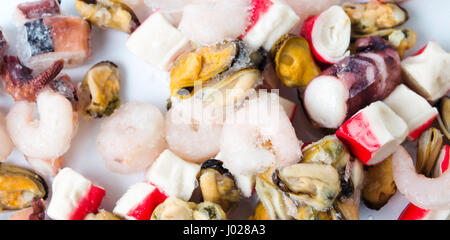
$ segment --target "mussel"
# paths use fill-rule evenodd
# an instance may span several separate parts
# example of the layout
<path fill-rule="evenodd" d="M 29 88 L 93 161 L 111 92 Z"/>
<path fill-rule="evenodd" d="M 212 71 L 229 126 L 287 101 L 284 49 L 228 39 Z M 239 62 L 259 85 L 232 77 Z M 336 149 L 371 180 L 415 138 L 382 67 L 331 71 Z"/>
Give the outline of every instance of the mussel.
<path fill-rule="evenodd" d="M 439 155 L 441 149 L 443 144 L 443 135 L 438 129 L 434 128 L 430 128 L 422 133 L 418 140 L 417 156 L 416 167 L 416 171 L 428 177 L 431 177 L 433 168 Z"/>
<path fill-rule="evenodd" d="M 194 220 L 193 213 L 193 208 L 195 207 L 195 203 L 191 202 L 186 202 L 182 200 L 175 197 L 169 197 L 162 203 L 157 206 L 152 213 L 151 220 Z"/>
<path fill-rule="evenodd" d="M 372 33 L 379 30 L 393 28 L 402 24 L 408 20 L 408 12 L 395 3 L 385 3 L 377 1 L 370 1 L 366 3 L 345 2 L 341 5 L 345 11 L 350 18 L 352 23 L 352 31 L 354 32 L 363 34 Z"/>
<path fill-rule="evenodd" d="M 192 96 L 194 88 L 194 83 L 202 83 L 210 79 L 216 75 L 228 69 L 236 58 L 239 48 L 236 42 L 231 42 L 227 41 L 213 46 L 207 46 L 196 49 L 183 54 L 177 58 L 171 70 L 170 77 L 170 90 L 171 96 L 174 96 L 184 98 Z"/>
<path fill-rule="evenodd" d="M 155 208 L 151 216 L 151 220 L 222 220 L 226 219 L 226 215 L 222 208 L 217 204 L 210 202 L 204 202 L 197 204 L 193 202 L 186 202 L 180 199 L 173 197 L 169 197 L 162 203 Z"/>
<path fill-rule="evenodd" d="M 119 93 L 120 87 L 120 73 L 117 65 L 109 61 L 104 61 L 96 64 L 88 71 L 81 85 L 80 89 L 81 93 L 80 92 L 83 115 L 84 118 L 101 118 L 105 116 L 109 116 L 119 107 L 120 103 Z"/>
<path fill-rule="evenodd" d="M 339 194 L 341 190 L 340 176 L 336 169 L 329 165 L 310 163 L 299 163 L 281 169 L 276 172 L 276 179 L 274 182 L 293 199 L 312 207 L 317 210 L 324 211 L 330 208 Z"/>
<path fill-rule="evenodd" d="M 293 200 L 289 199 L 286 194 L 277 187 L 273 182 L 271 177 L 273 174 L 274 169 L 272 168 L 264 173 L 260 174 L 256 177 L 256 183 L 255 188 L 259 198 L 263 206 L 266 213 L 271 220 L 287 220 L 294 219 L 293 215 L 296 215 L 297 209 Z"/>
<path fill-rule="evenodd" d="M 320 163 L 329 164 L 340 170 L 344 169 L 351 157 L 349 152 L 343 143 L 334 135 L 330 135 L 325 137 L 320 140 L 305 147 L 302 152 L 303 158 L 302 163 Z"/>
<path fill-rule="evenodd" d="M 417 36 L 415 32 L 410 29 L 403 28 L 401 29 L 387 29 L 376 31 L 372 33 L 368 34 L 355 34 L 357 33 L 352 34 L 352 39 L 363 38 L 373 36 L 381 37 L 388 41 L 393 46 L 396 48 L 400 56 L 403 57 L 405 51 L 413 47 L 415 44 Z"/>
<path fill-rule="evenodd" d="M 215 203 L 207 201 L 200 203 L 195 207 L 193 215 L 195 220 L 226 220 L 227 218 L 225 213 L 221 206 Z"/>
<path fill-rule="evenodd" d="M 275 71 L 277 76 L 285 86 L 303 89 L 314 78 L 320 74 L 320 69 L 316 64 L 312 56 L 308 42 L 302 37 L 290 34 L 286 34 L 279 39 L 275 44 L 270 53 L 273 58 L 275 65 Z"/>
<path fill-rule="evenodd" d="M 202 194 L 203 200 L 219 204 L 223 208 L 226 212 L 233 204 L 238 202 L 240 198 L 240 193 L 234 178 L 231 174 L 227 169 L 223 167 L 223 162 L 215 159 L 211 159 L 206 161 L 202 164 L 201 169 L 199 175 L 199 183 Z"/>
<path fill-rule="evenodd" d="M 366 171 L 364 185 L 362 192 L 365 205 L 370 208 L 377 210 L 384 206 L 389 200 L 396 192 L 396 187 L 393 176 L 392 163 L 392 155 L 385 160 L 379 164 L 373 166 L 369 166 Z"/>
<path fill-rule="evenodd" d="M 133 10 L 121 1 L 115 0 L 75 0 L 75 5 L 77 10 L 83 18 L 95 25 L 102 28 L 111 28 L 122 31 L 128 33 L 132 33 L 140 24 L 138 19 Z"/>
<path fill-rule="evenodd" d="M 103 209 L 101 209 L 97 212 L 99 213 L 91 213 L 87 214 L 84 220 L 120 220 L 120 218 L 114 214 Z"/>
<path fill-rule="evenodd" d="M 341 200 L 337 201 L 336 202 L 332 210 L 330 210 L 329 214 L 331 215 L 333 220 L 358 220 L 359 218 L 359 204 L 357 203 L 352 199 L 348 200 L 342 201 Z"/>
<path fill-rule="evenodd" d="M 46 184 L 42 177 L 31 171 L 23 168 L 4 163 L 0 163 L 0 211 L 5 210 L 17 210 L 26 208 L 31 206 L 33 198 L 46 199 L 48 191 L 47 185 Z"/>
<path fill-rule="evenodd" d="M 254 210 L 254 214 L 248 218 L 250 219 L 248 220 L 270 220 L 270 218 L 266 210 L 261 202 L 258 202 Z"/>
<path fill-rule="evenodd" d="M 440 105 L 440 114 L 438 118 L 438 122 L 441 129 L 447 139 L 450 139 L 450 99 L 448 96 L 444 96 L 441 100 Z"/>
<path fill-rule="evenodd" d="M 248 95 L 250 90 L 254 88 L 257 84 L 261 82 L 261 75 L 258 69 L 244 69 L 233 73 L 227 77 L 210 87 L 205 87 L 202 94 L 204 102 L 208 104 L 214 104 L 217 106 L 231 106 L 242 101 Z"/>

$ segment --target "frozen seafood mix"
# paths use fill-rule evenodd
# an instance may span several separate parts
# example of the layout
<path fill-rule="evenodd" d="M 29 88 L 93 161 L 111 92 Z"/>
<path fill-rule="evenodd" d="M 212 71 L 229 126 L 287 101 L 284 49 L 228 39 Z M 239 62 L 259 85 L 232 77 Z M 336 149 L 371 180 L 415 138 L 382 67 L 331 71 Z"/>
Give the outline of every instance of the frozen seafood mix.
<path fill-rule="evenodd" d="M 252 220 L 359 220 L 361 205 L 378 212 L 399 195 L 410 202 L 399 208 L 398 220 L 448 219 L 450 212 L 450 97 L 450 54 L 445 44 L 421 35 L 412 25 L 403 25 L 416 15 L 409 14 L 402 1 L 270 0 L 67 0 L 73 7 L 72 15 L 65 12 L 61 0 L 35 0 L 18 4 L 11 20 L 17 36 L 6 36 L 11 32 L 0 29 L 0 74 L 3 94 L 12 104 L 0 112 L 0 211 L 13 220 L 221 220 L 240 218 Z M 146 93 L 167 92 L 167 109 L 161 109 L 149 102 L 129 101 L 127 72 L 139 73 L 142 66 L 153 68 L 170 81 L 156 89 L 153 84 Z M 110 174 L 118 178 L 142 175 L 123 191 L 114 188 L 114 182 L 102 182 L 101 170 L 83 171 L 79 164 L 70 163 L 74 151 L 87 151 L 86 146 L 97 152 L 82 164 L 97 161 Z M 110 38 L 97 39 L 98 34 L 110 31 L 126 36 L 118 44 L 141 64 L 130 70 L 118 60 L 105 58 L 98 43 L 107 44 Z M 19 165 L 10 154 L 16 150 L 26 160 Z M 244 206 L 247 214 L 235 214 L 235 210 Z M 88 126 L 89 134 L 77 131 Z M 296 93 L 298 97 L 287 96 L 286 91 Z M 426 42 L 426 46 L 416 46 L 417 41 Z M 317 132 L 306 138 L 304 132 Z"/>

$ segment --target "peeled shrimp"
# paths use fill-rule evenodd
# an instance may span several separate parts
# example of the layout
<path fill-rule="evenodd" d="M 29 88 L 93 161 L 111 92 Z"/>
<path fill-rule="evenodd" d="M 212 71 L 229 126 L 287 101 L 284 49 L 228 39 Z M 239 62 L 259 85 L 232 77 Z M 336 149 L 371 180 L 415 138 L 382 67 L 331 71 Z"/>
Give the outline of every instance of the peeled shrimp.
<path fill-rule="evenodd" d="M 107 168 L 114 172 L 122 174 L 127 174 L 142 171 L 149 167 L 164 149 L 166 145 L 164 138 L 164 119 L 160 110 L 156 107 L 150 104 L 131 102 L 122 106 L 103 122 L 97 140 L 96 146 L 102 157 Z"/>
<path fill-rule="evenodd" d="M 14 147 L 13 143 L 7 131 L 6 122 L 4 115 L 1 112 L 0 115 L 0 162 L 1 162 L 5 161 L 12 151 Z"/>
<path fill-rule="evenodd" d="M 204 106 L 201 101 L 194 98 L 191 98 L 175 105 L 170 109 L 166 116 L 166 140 L 170 149 L 183 159 L 191 162 L 200 163 L 213 157 L 219 152 L 220 148 L 219 140 L 222 132 L 223 118 L 220 110 L 212 107 Z"/>
<path fill-rule="evenodd" d="M 278 95 L 272 93 L 268 94 L 262 94 L 260 92 L 259 96 L 250 100 L 245 106 L 237 111 L 234 116 L 230 116 L 227 112 L 227 118 L 224 125 L 221 139 L 220 148 L 225 166 L 234 174 L 241 175 L 249 175 L 262 172 L 272 166 L 287 166 L 295 163 L 300 160 L 301 154 L 300 146 L 301 142 L 297 139 L 295 131 L 287 115 L 279 104 L 279 99 Z"/>
<path fill-rule="evenodd" d="M 7 129 L 14 144 L 25 156 L 32 166 L 39 168 L 35 170 L 45 175 L 55 175 L 58 167 L 60 167 L 60 157 L 69 150 L 71 140 L 75 134 L 78 123 L 76 113 L 73 112 L 72 105 L 64 96 L 49 89 L 46 89 L 38 94 L 36 103 L 21 101 L 16 101 L 6 118 Z M 33 113 L 36 105 L 39 115 L 39 119 L 33 118 Z"/>
<path fill-rule="evenodd" d="M 447 171 L 437 178 L 428 178 L 421 174 L 416 173 L 412 158 L 403 147 L 400 147 L 394 154 L 392 159 L 394 180 L 399 191 L 411 202 L 415 205 L 423 209 L 450 209 L 450 171 Z"/>

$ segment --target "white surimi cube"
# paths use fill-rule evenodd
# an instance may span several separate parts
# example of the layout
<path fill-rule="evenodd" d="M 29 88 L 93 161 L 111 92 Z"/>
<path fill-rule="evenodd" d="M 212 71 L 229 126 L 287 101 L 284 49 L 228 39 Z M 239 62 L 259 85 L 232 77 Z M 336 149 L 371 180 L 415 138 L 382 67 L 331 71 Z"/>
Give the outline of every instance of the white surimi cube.
<path fill-rule="evenodd" d="M 154 209 L 158 205 L 163 202 L 167 197 L 151 184 L 142 182 L 143 183 L 137 183 L 131 186 L 123 196 L 118 200 L 114 209 L 113 213 L 129 220 L 150 220 L 151 215 Z"/>
<path fill-rule="evenodd" d="M 80 174 L 69 168 L 63 168 L 56 176 L 52 185 L 52 196 L 51 201 L 47 210 L 47 215 L 54 220 L 82 220 L 88 214 L 87 209 L 93 210 L 95 212 L 105 194 L 105 190 L 92 184 L 92 182 Z"/>
<path fill-rule="evenodd" d="M 185 161 L 169 150 L 168 149 L 163 152 L 159 156 L 148 171 L 147 174 L 147 180 L 152 184 L 156 186 L 169 196 L 177 197 L 183 200 L 188 201 L 197 185 L 197 175 L 200 170 L 200 165 Z"/>
<path fill-rule="evenodd" d="M 272 3 L 267 11 L 261 15 L 257 22 L 253 25 L 243 38 L 243 39 L 251 48 L 256 49 L 262 46 L 265 50 L 269 51 L 278 39 L 282 36 L 287 33 L 298 23 L 300 19 L 291 7 L 277 0 L 266 0 Z"/>
<path fill-rule="evenodd" d="M 432 123 L 433 119 L 437 117 L 438 113 L 437 109 L 431 106 L 428 101 L 401 83 L 383 102 L 385 103 L 399 116 L 405 121 L 408 127 L 408 135 L 410 139 L 415 140 L 425 130 Z"/>
<path fill-rule="evenodd" d="M 426 46 L 423 52 L 417 55 L 406 58 L 401 63 L 402 69 L 406 76 L 406 79 L 409 85 L 428 100 L 435 101 L 446 94 L 450 88 L 450 54 L 446 52 L 434 41 L 430 41 Z"/>
<path fill-rule="evenodd" d="M 168 71 L 172 63 L 175 59 L 178 56 L 189 47 L 189 40 L 164 17 L 161 13 L 157 11 L 148 17 L 131 35 L 125 44 L 131 52 L 148 63 L 153 65 L 164 71 Z"/>

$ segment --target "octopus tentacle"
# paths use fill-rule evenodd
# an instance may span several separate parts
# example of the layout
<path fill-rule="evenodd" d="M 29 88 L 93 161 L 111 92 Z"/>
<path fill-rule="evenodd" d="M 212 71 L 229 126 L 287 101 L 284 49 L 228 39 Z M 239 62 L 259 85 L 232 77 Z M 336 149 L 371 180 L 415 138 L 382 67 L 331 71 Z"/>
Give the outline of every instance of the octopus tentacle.
<path fill-rule="evenodd" d="M 24 100 L 32 102 L 36 100 L 37 94 L 51 81 L 58 75 L 63 68 L 65 62 L 62 60 L 55 61 L 48 69 L 42 72 L 35 77 L 32 76 L 32 72 L 33 70 L 23 65 L 22 64 L 17 56 L 4 56 L 4 63 L 2 67 L 2 78 L 5 83 L 5 88 L 8 93 L 17 101 Z"/>

